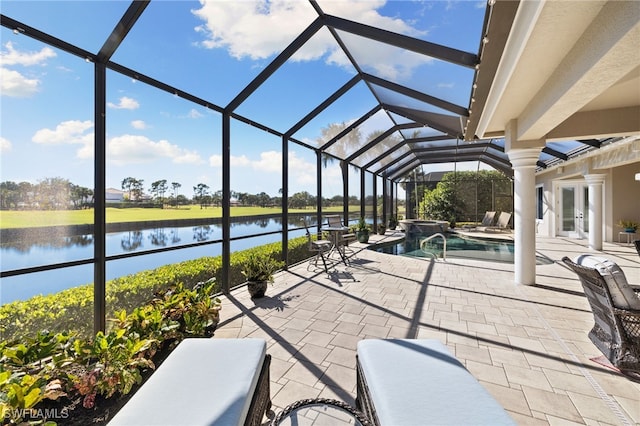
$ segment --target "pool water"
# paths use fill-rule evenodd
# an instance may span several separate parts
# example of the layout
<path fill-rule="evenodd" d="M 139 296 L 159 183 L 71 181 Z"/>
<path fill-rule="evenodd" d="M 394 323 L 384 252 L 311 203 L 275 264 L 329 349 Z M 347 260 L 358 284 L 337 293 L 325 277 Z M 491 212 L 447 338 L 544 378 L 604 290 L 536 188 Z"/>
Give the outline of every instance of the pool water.
<path fill-rule="evenodd" d="M 446 233 L 447 246 L 447 250 L 446 254 L 447 258 L 462 258 L 512 263 L 514 262 L 514 245 L 512 241 L 506 241 L 488 240 L 464 237 L 451 233 Z M 434 255 L 439 258 L 443 258 L 443 240 L 439 237 L 435 237 L 427 242 L 424 247 L 424 252 L 420 247 L 420 241 L 429 235 L 416 235 L 408 234 L 404 240 L 372 248 L 377 251 L 382 253 L 432 259 Z M 537 264 L 546 263 L 543 259 L 537 257 Z"/>

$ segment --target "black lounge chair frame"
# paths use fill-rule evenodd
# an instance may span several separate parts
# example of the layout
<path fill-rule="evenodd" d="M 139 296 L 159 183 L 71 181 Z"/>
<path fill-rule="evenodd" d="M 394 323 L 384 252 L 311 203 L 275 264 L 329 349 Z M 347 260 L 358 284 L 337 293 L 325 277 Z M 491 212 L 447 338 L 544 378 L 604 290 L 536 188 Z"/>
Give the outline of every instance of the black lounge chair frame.
<path fill-rule="evenodd" d="M 271 410 L 272 402 L 270 396 L 270 370 L 271 356 L 270 354 L 266 354 L 262 365 L 260 374 L 256 386 L 245 421 L 245 426 L 259 426 L 263 424 L 264 416 Z"/>

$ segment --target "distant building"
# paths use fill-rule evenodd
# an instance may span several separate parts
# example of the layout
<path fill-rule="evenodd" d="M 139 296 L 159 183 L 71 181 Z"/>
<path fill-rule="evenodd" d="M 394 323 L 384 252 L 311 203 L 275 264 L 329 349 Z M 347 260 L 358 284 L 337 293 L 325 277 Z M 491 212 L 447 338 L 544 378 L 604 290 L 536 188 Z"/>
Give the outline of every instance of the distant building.
<path fill-rule="evenodd" d="M 125 193 L 124 191 L 113 188 L 107 188 L 105 192 L 105 202 L 108 203 L 119 203 L 124 201 L 124 197 Z"/>

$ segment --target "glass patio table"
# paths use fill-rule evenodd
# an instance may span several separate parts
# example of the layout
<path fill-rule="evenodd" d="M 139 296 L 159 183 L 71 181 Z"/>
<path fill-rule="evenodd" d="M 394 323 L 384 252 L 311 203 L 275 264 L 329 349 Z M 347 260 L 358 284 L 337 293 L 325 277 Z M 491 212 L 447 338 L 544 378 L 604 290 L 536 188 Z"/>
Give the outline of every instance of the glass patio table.
<path fill-rule="evenodd" d="M 344 252 L 345 251 L 339 247 L 341 246 L 340 241 L 344 232 L 349 231 L 349 228 L 344 226 L 334 227 L 330 226 L 321 228 L 322 231 L 330 232 L 330 240 L 332 241 L 333 245 L 332 249 L 329 254 L 331 254 L 335 251 L 337 251 L 345 265 L 348 265 L 348 261 Z"/>
<path fill-rule="evenodd" d="M 366 426 L 371 426 L 372 424 L 366 416 L 361 412 L 348 404 L 338 400 L 322 398 L 316 398 L 314 399 L 305 399 L 297 401 L 289 405 L 280 413 L 272 419 L 270 426 L 301 425 L 313 425 L 318 426 L 322 425 L 333 426 L 345 425 Z"/>

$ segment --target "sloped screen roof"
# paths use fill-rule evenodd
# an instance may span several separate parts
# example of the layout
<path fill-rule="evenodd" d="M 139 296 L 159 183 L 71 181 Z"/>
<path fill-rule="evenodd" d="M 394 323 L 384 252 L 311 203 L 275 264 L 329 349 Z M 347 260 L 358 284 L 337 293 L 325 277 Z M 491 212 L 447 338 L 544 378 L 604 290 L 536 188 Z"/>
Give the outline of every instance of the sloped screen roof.
<path fill-rule="evenodd" d="M 418 165 L 428 163 L 479 161 L 511 175 L 511 169 L 502 140 L 462 141 L 469 113 L 472 89 L 481 53 L 483 32 L 489 18 L 489 6 L 481 2 L 430 2 L 395 1 L 365 2 L 319 0 L 307 2 L 245 2 L 136 1 L 131 3 L 107 1 L 76 2 L 60 1 L 41 2 L 3 1 L 2 25 L 17 34 L 23 34 L 93 62 L 103 62 L 110 69 L 216 111 L 229 113 L 235 118 L 395 181 Z M 598 140 L 547 145 L 540 158 L 539 167 L 568 159 L 572 152 L 599 147 Z M 3 45 L 3 62 L 13 54 L 11 40 Z"/>

